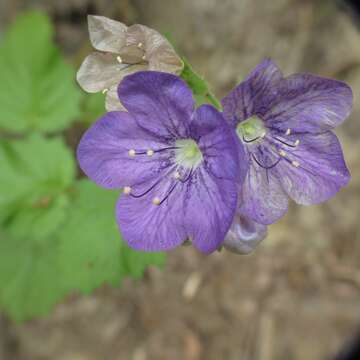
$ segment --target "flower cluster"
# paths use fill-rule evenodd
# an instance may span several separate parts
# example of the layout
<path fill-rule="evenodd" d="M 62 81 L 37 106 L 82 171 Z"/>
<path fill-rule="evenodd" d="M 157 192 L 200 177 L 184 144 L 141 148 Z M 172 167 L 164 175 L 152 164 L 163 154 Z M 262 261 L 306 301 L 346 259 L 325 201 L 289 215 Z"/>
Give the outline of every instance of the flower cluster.
<path fill-rule="evenodd" d="M 308 74 L 296 74 L 285 78 L 272 60 L 265 60 L 254 69 L 249 76 L 222 100 L 223 113 L 209 105 L 195 106 L 191 89 L 177 74 L 181 71 L 182 62 L 165 39 L 158 33 L 141 25 L 127 26 L 102 17 L 90 17 L 89 27 L 92 43 L 98 50 L 108 52 L 90 55 L 79 70 L 78 81 L 88 91 L 110 90 L 107 102 L 109 110 L 125 109 L 107 113 L 86 132 L 78 147 L 77 155 L 82 171 L 100 186 L 110 189 L 123 188 L 123 193 L 116 206 L 116 219 L 123 237 L 132 248 L 147 251 L 169 250 L 190 240 L 201 252 L 210 253 L 222 247 L 234 252 L 244 254 L 251 252 L 267 235 L 267 226 L 281 218 L 287 211 L 289 198 L 300 204 L 307 205 L 326 201 L 347 184 L 350 178 L 338 139 L 332 130 L 349 115 L 352 105 L 352 93 L 350 88 L 342 82 Z"/>

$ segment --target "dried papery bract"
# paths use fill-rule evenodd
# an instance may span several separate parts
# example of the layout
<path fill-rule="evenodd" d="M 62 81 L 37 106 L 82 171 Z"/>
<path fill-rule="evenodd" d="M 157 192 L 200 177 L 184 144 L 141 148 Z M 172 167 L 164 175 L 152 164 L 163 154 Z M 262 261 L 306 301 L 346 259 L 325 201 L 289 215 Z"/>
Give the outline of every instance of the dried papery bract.
<path fill-rule="evenodd" d="M 125 110 L 117 96 L 117 88 L 119 84 L 125 76 L 138 71 L 149 70 L 153 70 L 176 74 L 180 74 L 183 68 L 183 62 L 174 50 L 170 43 L 158 32 L 143 25 L 136 24 L 128 27 L 120 22 L 115 21 L 102 16 L 96 16 L 88 15 L 88 22 L 90 39 L 93 46 L 97 51 L 86 57 L 77 74 L 77 81 L 84 90 L 91 93 L 101 92 L 106 93 L 106 108 L 108 111 L 117 110 Z"/>

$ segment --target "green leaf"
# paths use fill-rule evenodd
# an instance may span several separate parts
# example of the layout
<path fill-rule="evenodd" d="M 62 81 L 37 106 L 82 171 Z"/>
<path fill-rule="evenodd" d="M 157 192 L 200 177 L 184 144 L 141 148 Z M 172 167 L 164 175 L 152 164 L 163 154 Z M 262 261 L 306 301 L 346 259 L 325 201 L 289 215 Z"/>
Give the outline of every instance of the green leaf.
<path fill-rule="evenodd" d="M 32 12 L 19 16 L 10 28 L 0 46 L 0 128 L 13 132 L 28 132 L 32 131 L 51 132 L 65 129 L 79 114 L 79 103 L 81 94 L 74 82 L 75 76 L 75 71 L 70 65 L 66 64 L 52 40 L 54 33 L 49 19 L 43 14 L 36 12 Z"/>
<path fill-rule="evenodd" d="M 12 236 L 19 237 L 28 236 L 38 238 L 46 237 L 64 221 L 66 217 L 69 200 L 66 194 L 75 179 L 75 166 L 73 156 L 61 139 L 45 139 L 36 134 L 26 140 L 4 141 L 0 144 L 0 162 L 1 166 L 0 179 L 0 223 Z"/>
<path fill-rule="evenodd" d="M 13 238 L 0 233 L 0 303 L 3 310 L 13 319 L 18 322 L 33 317 L 46 315 L 52 308 L 66 293 L 61 275 L 61 270 L 59 266 L 58 249 L 59 244 L 57 239 L 50 239 L 46 244 L 37 242 L 29 238 Z"/>
<path fill-rule="evenodd" d="M 197 105 L 200 105 L 205 103 L 209 103 L 215 106 L 218 110 L 222 110 L 221 104 L 216 97 L 212 94 L 206 81 L 199 75 L 195 72 L 188 61 L 183 57 L 184 68 L 180 76 L 183 78 L 192 90 L 196 101 Z"/>
<path fill-rule="evenodd" d="M 147 253 L 137 252 L 128 248 L 122 240 L 116 225 L 114 209 L 118 196 L 118 192 L 101 189 L 86 179 L 77 182 L 73 189 L 73 202 L 67 212 L 67 219 L 57 231 L 42 239 L 27 236 L 21 237 L 14 237 L 0 232 L 0 304 L 3 310 L 15 320 L 20 321 L 47 314 L 55 304 L 62 300 L 67 295 L 76 290 L 86 294 L 105 283 L 115 286 L 120 285 L 122 278 L 126 276 L 138 277 L 142 275 L 146 267 L 152 264 L 163 265 L 165 257 L 163 253 Z"/>
<path fill-rule="evenodd" d="M 157 265 L 162 265 L 165 258 L 164 253 L 148 253 L 135 251 L 129 248 L 122 240 L 115 219 L 115 205 L 119 194 L 114 191 L 104 190 L 87 180 L 83 180 L 78 183 L 77 189 L 78 193 L 74 203 L 67 223 L 62 230 L 60 235 L 61 239 L 60 254 L 65 282 L 72 289 L 76 289 L 87 294 L 100 285 L 106 283 L 115 286 L 120 284 L 122 277 L 127 276 L 138 277 L 142 275 L 146 267 L 152 264 Z"/>
<path fill-rule="evenodd" d="M 105 104 L 105 95 L 100 92 L 101 93 L 89 94 L 84 94 L 83 108 L 83 112 L 81 116 L 81 120 L 87 125 L 93 124 L 92 123 L 96 120 L 97 120 L 106 113 Z"/>

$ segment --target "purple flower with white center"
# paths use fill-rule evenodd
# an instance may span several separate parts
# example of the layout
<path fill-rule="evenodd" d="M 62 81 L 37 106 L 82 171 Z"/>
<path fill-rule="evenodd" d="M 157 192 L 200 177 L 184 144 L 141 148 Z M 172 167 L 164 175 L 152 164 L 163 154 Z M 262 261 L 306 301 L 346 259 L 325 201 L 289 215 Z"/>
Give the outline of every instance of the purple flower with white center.
<path fill-rule="evenodd" d="M 265 60 L 252 71 L 248 78 L 229 93 L 222 101 L 225 117 L 232 127 L 236 129 L 239 140 L 245 145 L 249 168 L 240 196 L 240 212 L 258 223 L 269 224 L 274 222 L 284 215 L 287 210 L 289 197 L 299 204 L 307 205 L 323 202 L 338 192 L 340 188 L 348 183 L 350 176 L 344 160 L 340 144 L 332 129 L 341 124 L 351 111 L 352 103 L 352 91 L 345 83 L 309 74 L 295 74 L 285 78 L 276 65 L 270 60 Z"/>
<path fill-rule="evenodd" d="M 123 188 L 123 194 L 117 203 L 116 217 L 123 236 L 131 248 L 147 251 L 169 250 L 181 244 L 186 240 L 191 240 L 198 249 L 205 253 L 211 253 L 219 247 L 231 225 L 236 210 L 240 173 L 238 145 L 234 133 L 222 116 L 215 108 L 209 105 L 203 105 L 196 109 L 191 91 L 183 81 L 175 75 L 150 71 L 146 71 L 126 76 L 119 86 L 118 93 L 120 100 L 128 112 L 109 112 L 92 126 L 82 138 L 77 151 L 78 160 L 83 171 L 97 184 L 108 189 Z"/>
<path fill-rule="evenodd" d="M 238 213 L 237 213 L 234 218 L 233 222 L 228 232 L 222 245 L 225 249 L 229 251 L 237 254 L 246 255 L 251 253 L 258 246 L 260 242 L 266 238 L 267 234 L 267 226 L 262 224 L 257 223 L 246 217 Z"/>

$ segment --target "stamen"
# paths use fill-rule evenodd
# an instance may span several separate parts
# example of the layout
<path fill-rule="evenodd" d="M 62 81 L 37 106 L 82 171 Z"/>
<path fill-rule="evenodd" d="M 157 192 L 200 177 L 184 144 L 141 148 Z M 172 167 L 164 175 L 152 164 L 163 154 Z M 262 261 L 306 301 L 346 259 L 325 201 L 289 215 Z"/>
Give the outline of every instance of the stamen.
<path fill-rule="evenodd" d="M 254 154 L 251 154 L 256 163 L 261 167 L 268 170 L 269 169 L 273 168 L 274 167 L 280 162 L 281 158 L 281 157 L 273 164 L 269 166 L 266 166 L 260 163 L 257 159 Z"/>
<path fill-rule="evenodd" d="M 176 180 L 179 180 L 181 177 L 180 173 L 177 171 L 175 171 L 174 175 L 173 175 Z"/>
<path fill-rule="evenodd" d="M 130 186 L 125 186 L 123 190 L 123 193 L 127 195 L 129 195 L 130 194 L 132 189 L 131 188 Z"/>
<path fill-rule="evenodd" d="M 128 152 L 128 154 L 131 158 L 132 157 L 136 156 L 136 151 L 134 149 L 130 149 Z"/>
<path fill-rule="evenodd" d="M 152 203 L 155 205 L 160 205 L 161 203 L 161 202 L 160 198 L 156 197 L 154 199 L 153 197 Z"/>
<path fill-rule="evenodd" d="M 296 166 L 296 168 L 300 166 L 300 163 L 297 161 L 292 161 L 291 165 L 292 164 L 295 168 Z"/>
<path fill-rule="evenodd" d="M 141 48 L 143 45 L 142 41 L 141 43 L 140 41 L 137 46 L 137 47 Z"/>
<path fill-rule="evenodd" d="M 147 151 L 147 155 L 149 156 L 153 156 L 154 155 L 154 151 L 152 149 L 148 149 Z"/>
<path fill-rule="evenodd" d="M 294 145 L 297 146 L 300 144 L 300 140 L 298 139 L 296 140 Z"/>
<path fill-rule="evenodd" d="M 279 155 L 283 157 L 287 157 L 285 156 L 287 155 L 285 151 L 281 149 L 279 152 Z"/>
<path fill-rule="evenodd" d="M 142 60 L 146 60 L 146 55 L 143 55 L 142 58 Z"/>
<path fill-rule="evenodd" d="M 291 128 L 287 129 L 285 135 L 287 136 L 291 134 L 291 129 L 289 129 Z"/>
<path fill-rule="evenodd" d="M 266 135 L 264 134 L 262 135 L 250 140 L 245 139 L 245 138 L 246 137 L 242 136 L 244 142 L 246 143 L 250 143 L 255 141 L 259 139 L 264 137 Z"/>
<path fill-rule="evenodd" d="M 105 94 L 110 90 L 107 88 L 106 88 L 102 90 L 102 93 Z"/>
<path fill-rule="evenodd" d="M 273 138 L 278 141 L 287 146 L 294 148 L 296 147 L 296 145 L 288 143 L 276 137 Z"/>
<path fill-rule="evenodd" d="M 121 64 L 122 63 L 122 59 L 121 56 L 117 56 L 117 58 L 116 58 L 119 63 Z"/>

